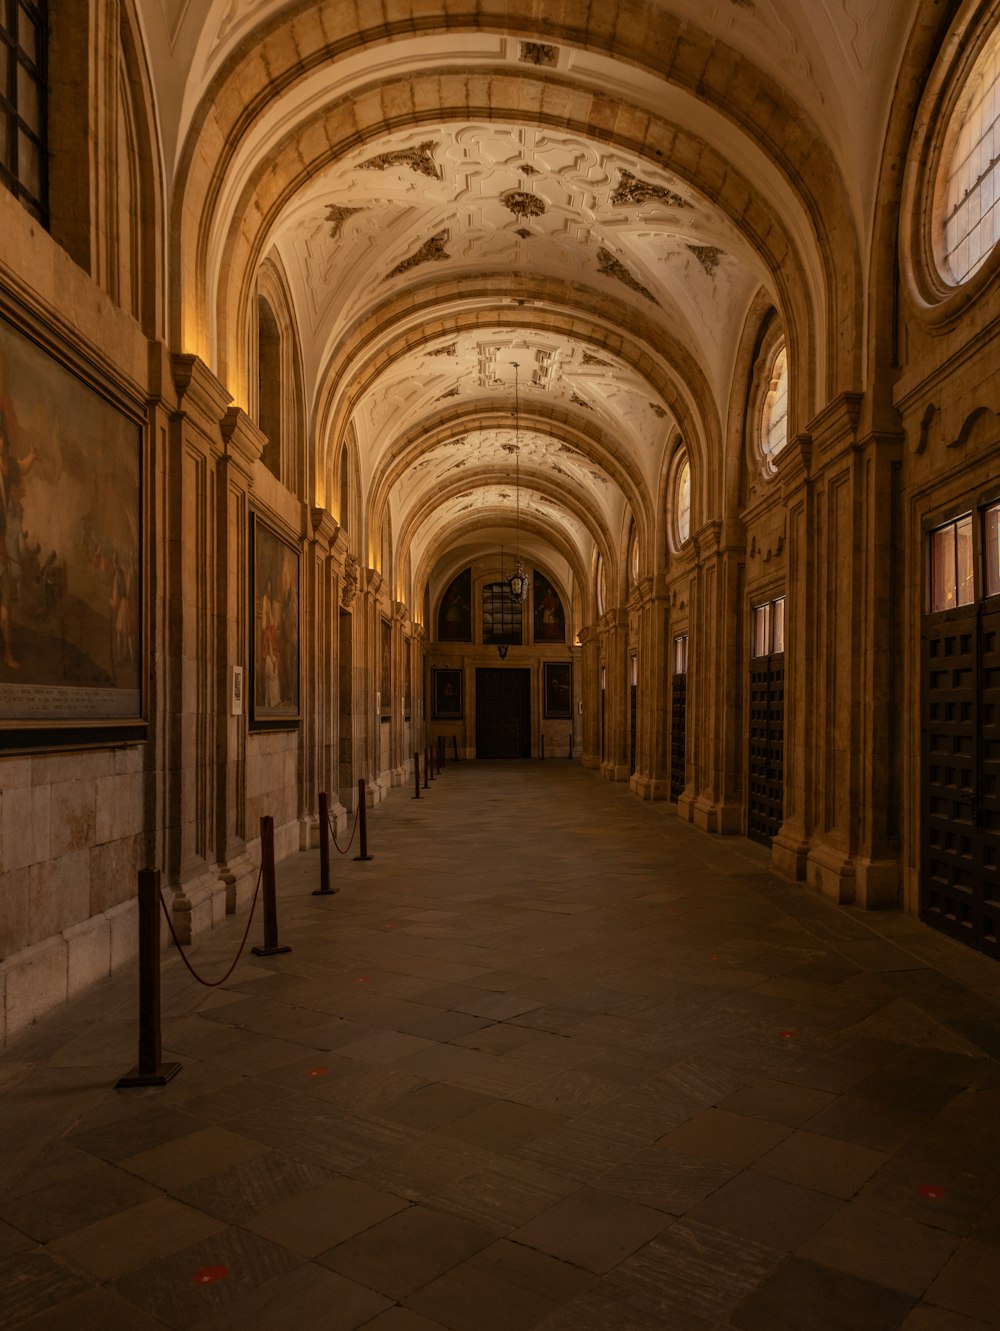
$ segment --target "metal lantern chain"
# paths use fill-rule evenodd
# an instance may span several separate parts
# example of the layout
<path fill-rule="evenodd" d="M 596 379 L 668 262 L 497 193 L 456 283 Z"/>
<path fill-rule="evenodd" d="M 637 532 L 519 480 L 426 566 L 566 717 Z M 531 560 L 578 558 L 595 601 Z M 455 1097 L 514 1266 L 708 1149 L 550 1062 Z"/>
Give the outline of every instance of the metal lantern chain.
<path fill-rule="evenodd" d="M 520 488 L 519 467 L 520 444 L 519 407 L 519 362 L 513 362 L 515 373 L 515 461 L 516 483 L 515 571 L 508 582 L 515 602 L 522 603 L 528 598 L 528 581 L 519 557 Z"/>

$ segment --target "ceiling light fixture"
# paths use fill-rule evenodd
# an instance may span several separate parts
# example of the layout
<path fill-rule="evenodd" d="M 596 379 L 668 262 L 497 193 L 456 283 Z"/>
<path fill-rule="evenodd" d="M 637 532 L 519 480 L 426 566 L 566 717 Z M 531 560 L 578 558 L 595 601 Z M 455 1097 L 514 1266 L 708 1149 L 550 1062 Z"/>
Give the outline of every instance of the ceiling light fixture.
<path fill-rule="evenodd" d="M 519 411 L 519 362 L 513 362 L 515 373 L 515 446 L 516 492 L 515 571 L 509 580 L 509 585 L 514 602 L 522 605 L 528 597 L 528 578 L 522 566 L 519 555 L 520 489 L 519 468 L 520 440 Z"/>

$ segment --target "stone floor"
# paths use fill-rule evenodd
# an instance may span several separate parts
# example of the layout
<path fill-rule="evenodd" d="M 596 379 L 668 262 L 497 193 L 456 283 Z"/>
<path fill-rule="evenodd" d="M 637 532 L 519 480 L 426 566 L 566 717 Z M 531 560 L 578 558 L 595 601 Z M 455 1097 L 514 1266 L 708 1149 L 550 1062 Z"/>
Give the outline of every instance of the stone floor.
<path fill-rule="evenodd" d="M 267 960 L 247 955 L 222 989 L 200 988 L 171 953 L 164 967 L 164 1048 L 184 1069 L 165 1089 L 116 1092 L 113 1082 L 136 1061 L 135 976 L 123 975 L 33 1028 L 0 1062 L 0 1326 L 80 1331 L 164 1327 L 397 1331 L 653 1331 L 979 1331 L 1000 1326 L 1000 968 L 904 917 L 842 911 L 768 873 L 766 853 L 746 842 L 708 837 L 571 764 L 451 764 L 418 804 L 399 789 L 370 817 L 371 863 L 334 856 L 339 895 L 316 899 L 316 851 L 279 865 L 280 939 L 294 950 Z M 245 922 L 236 918 L 192 949 L 194 965 L 218 977 L 236 953 Z"/>

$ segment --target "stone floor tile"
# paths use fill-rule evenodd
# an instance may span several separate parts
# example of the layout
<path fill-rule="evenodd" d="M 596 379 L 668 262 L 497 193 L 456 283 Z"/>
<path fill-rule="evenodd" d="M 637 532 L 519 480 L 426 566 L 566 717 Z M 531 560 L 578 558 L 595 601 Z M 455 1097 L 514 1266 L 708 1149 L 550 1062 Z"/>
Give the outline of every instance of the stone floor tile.
<path fill-rule="evenodd" d="M 680 1220 L 619 1266 L 606 1280 L 606 1287 L 624 1300 L 626 1304 L 660 1317 L 665 1327 L 687 1328 L 694 1320 L 707 1327 L 721 1322 L 781 1261 L 783 1253 L 734 1235 L 686 1219 Z"/>
<path fill-rule="evenodd" d="M 365 1325 L 365 1331 L 449 1331 L 441 1323 L 427 1319 L 409 1309 L 394 1306 Z"/>
<path fill-rule="evenodd" d="M 101 1164 L 84 1173 L 17 1198 L 5 1199 L 0 1205 L 0 1215 L 15 1228 L 43 1243 L 79 1229 L 91 1223 L 157 1196 L 155 1188 L 115 1166 Z"/>
<path fill-rule="evenodd" d="M 924 1297 L 925 1302 L 986 1322 L 992 1326 L 1000 1326 L 1000 1249 L 995 1245 L 964 1239 L 945 1267 L 930 1286 Z"/>
<path fill-rule="evenodd" d="M 898 1155 L 888 1161 L 859 1191 L 858 1200 L 867 1206 L 895 1217 L 906 1217 L 920 1224 L 961 1234 L 974 1232 L 976 1236 L 992 1241 L 1000 1240 L 1000 1227 L 992 1234 L 979 1232 L 988 1221 L 989 1209 L 997 1194 L 995 1178 L 978 1174 L 968 1169 L 954 1169 Z"/>
<path fill-rule="evenodd" d="M 151 1150 L 124 1158 L 121 1162 L 122 1168 L 164 1189 L 174 1193 L 204 1178 L 263 1153 L 265 1148 L 262 1144 L 222 1128 L 208 1127 L 184 1137 L 174 1139 Z"/>
<path fill-rule="evenodd" d="M 150 1109 L 142 1113 L 134 1112 L 107 1125 L 74 1134 L 68 1140 L 74 1146 L 112 1163 L 120 1162 L 126 1158 L 155 1148 L 199 1130 L 204 1126 L 202 1121 L 177 1106 Z"/>
<path fill-rule="evenodd" d="M 906 1218 L 892 1218 L 857 1201 L 841 1208 L 829 1221 L 797 1249 L 798 1256 L 851 1274 L 916 1298 L 922 1295 L 955 1250 L 960 1239 L 945 1231 L 926 1227 Z"/>
<path fill-rule="evenodd" d="M 510 1160 L 471 1173 L 433 1195 L 430 1200 L 433 1205 L 492 1229 L 498 1234 L 506 1234 L 577 1190 L 580 1186 L 576 1181 L 541 1171 L 523 1162 Z"/>
<path fill-rule="evenodd" d="M 436 1041 L 400 1032 L 384 1031 L 339 1047 L 337 1051 L 340 1057 L 352 1059 L 362 1063 L 387 1063 L 424 1050 L 434 1050 L 437 1046 Z"/>
<path fill-rule="evenodd" d="M 844 1205 L 840 1200 L 753 1170 L 748 1170 L 739 1174 L 696 1205 L 687 1213 L 689 1218 L 710 1226 L 738 1234 L 765 1246 L 789 1252 L 796 1249 L 827 1222 Z"/>
<path fill-rule="evenodd" d="M 510 1234 L 512 1240 L 599 1274 L 607 1272 L 663 1230 L 672 1221 L 661 1212 L 593 1189 L 582 1189 Z"/>
<path fill-rule="evenodd" d="M 926 1117 L 897 1106 L 858 1097 L 852 1093 L 841 1096 L 808 1120 L 805 1125 L 810 1132 L 829 1137 L 834 1137 L 876 1150 L 891 1153 L 917 1134 L 926 1122 Z"/>
<path fill-rule="evenodd" d="M 0 1261 L 28 1251 L 37 1246 L 36 1241 L 32 1239 L 21 1231 L 0 1220 Z"/>
<path fill-rule="evenodd" d="M 664 1146 L 655 1146 L 643 1150 L 593 1182 L 600 1189 L 676 1216 L 683 1215 L 694 1205 L 726 1183 L 736 1171 L 732 1167 L 696 1156 L 689 1156 Z"/>
<path fill-rule="evenodd" d="M 320 1328 L 324 1331 L 352 1331 L 360 1326 L 371 1327 L 370 1319 L 391 1307 L 389 1299 L 311 1263 L 296 1268 L 290 1274 L 275 1276 L 232 1305 L 195 1323 L 196 1331 L 288 1331 L 291 1327 L 305 1331 Z"/>
<path fill-rule="evenodd" d="M 567 1121 L 562 1115 L 508 1101 L 494 1100 L 448 1123 L 445 1134 L 449 1140 L 459 1141 L 503 1154 L 511 1153 L 531 1140 L 565 1125 Z"/>
<path fill-rule="evenodd" d="M 48 1251 L 75 1269 L 84 1271 L 102 1281 L 114 1281 L 132 1269 L 197 1242 L 223 1230 L 226 1226 L 223 1222 L 168 1197 L 156 1197 L 151 1200 L 113 1215 L 60 1238 L 48 1246 Z"/>
<path fill-rule="evenodd" d="M 407 1202 L 391 1194 L 380 1192 L 357 1180 L 337 1177 L 330 1182 L 307 1190 L 266 1207 L 244 1222 L 244 1227 L 305 1257 L 314 1257 L 347 1238 L 406 1208 Z"/>
<path fill-rule="evenodd" d="M 680 1153 L 696 1156 L 734 1168 L 746 1167 L 789 1135 L 789 1129 L 783 1125 L 718 1109 L 708 1109 L 663 1136 L 658 1144 Z"/>
<path fill-rule="evenodd" d="M 579 1293 L 594 1278 L 580 1269 L 513 1243 L 501 1242 L 470 1259 L 406 1299 L 406 1306 L 457 1331 L 526 1331 Z"/>
<path fill-rule="evenodd" d="M 990 1325 L 977 1319 L 971 1319 L 939 1307 L 920 1305 L 914 1309 L 901 1325 L 898 1331 L 991 1331 Z"/>
<path fill-rule="evenodd" d="M 357 1282 L 397 1300 L 403 1299 L 495 1242 L 495 1235 L 464 1220 L 420 1206 L 411 1206 L 331 1249 L 318 1259 L 321 1264 L 339 1272 Z"/>
<path fill-rule="evenodd" d="M 495 1102 L 492 1098 L 474 1091 L 444 1083 L 435 1083 L 426 1085 L 381 1105 L 378 1110 L 380 1117 L 429 1130 L 448 1124 Z"/>
<path fill-rule="evenodd" d="M 29 1331 L 158 1331 L 163 1331 L 165 1324 L 159 1319 L 143 1313 L 112 1290 L 104 1288 L 97 1288 L 58 1304 L 32 1318 L 28 1324 Z"/>
<path fill-rule="evenodd" d="M 84 1279 L 47 1253 L 38 1250 L 15 1255 L 0 1263 L 0 1326 L 12 1328 L 22 1326 L 38 1314 L 54 1308 L 89 1290 L 91 1286 Z"/>
<path fill-rule="evenodd" d="M 731 1324 L 743 1331 L 775 1331 L 786 1328 L 796 1331 L 885 1331 L 896 1331 L 914 1301 L 908 1296 L 847 1274 L 792 1256 L 749 1294 L 730 1317 Z"/>
<path fill-rule="evenodd" d="M 536 1331 L 631 1331 L 665 1331 L 666 1324 L 658 1314 L 638 1309 L 626 1304 L 616 1291 L 608 1291 L 602 1282 L 590 1288 L 539 1323 Z M 700 1318 L 684 1317 L 682 1321 L 675 1321 L 669 1324 L 672 1331 L 714 1331 Z"/>
<path fill-rule="evenodd" d="M 746 1086 L 719 1102 L 719 1108 L 730 1113 L 740 1114 L 784 1125 L 790 1128 L 797 1128 L 833 1101 L 834 1096 L 830 1093 L 783 1081 L 765 1079 Z"/>
<path fill-rule="evenodd" d="M 805 1131 L 798 1131 L 780 1143 L 756 1162 L 757 1169 L 801 1186 L 846 1199 L 852 1198 L 858 1190 L 888 1159 L 886 1154 L 847 1142 L 821 1136 Z"/>
<path fill-rule="evenodd" d="M 178 1331 L 223 1312 L 245 1299 L 254 1289 L 277 1277 L 286 1276 L 303 1264 L 303 1259 L 285 1248 L 240 1229 L 231 1228 L 196 1244 L 156 1260 L 128 1274 L 117 1283 L 118 1294 L 146 1314 L 158 1318 Z M 199 1272 L 225 1267 L 223 1277 L 205 1284 L 195 1280 Z"/>

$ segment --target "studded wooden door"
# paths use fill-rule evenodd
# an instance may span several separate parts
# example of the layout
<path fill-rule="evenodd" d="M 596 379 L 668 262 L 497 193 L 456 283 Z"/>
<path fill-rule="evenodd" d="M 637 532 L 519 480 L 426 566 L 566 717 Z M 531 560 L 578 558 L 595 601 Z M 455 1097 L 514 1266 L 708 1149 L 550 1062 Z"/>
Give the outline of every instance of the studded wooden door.
<path fill-rule="evenodd" d="M 531 757 L 531 670 L 510 668 L 476 668 L 476 758 L 518 759 Z"/>
<path fill-rule="evenodd" d="M 676 803 L 685 786 L 686 733 L 686 688 L 687 674 L 682 673 L 673 675 L 672 686 L 671 717 L 670 784 L 670 801 Z"/>
<path fill-rule="evenodd" d="M 748 837 L 769 846 L 780 827 L 783 817 L 784 681 L 784 653 L 753 658 L 750 663 L 748 796 Z"/>
<path fill-rule="evenodd" d="M 928 621 L 924 629 L 922 658 L 922 818 L 921 917 L 932 926 L 991 956 L 1000 955 L 1000 610 L 984 611 L 981 606 L 971 606 Z"/>

